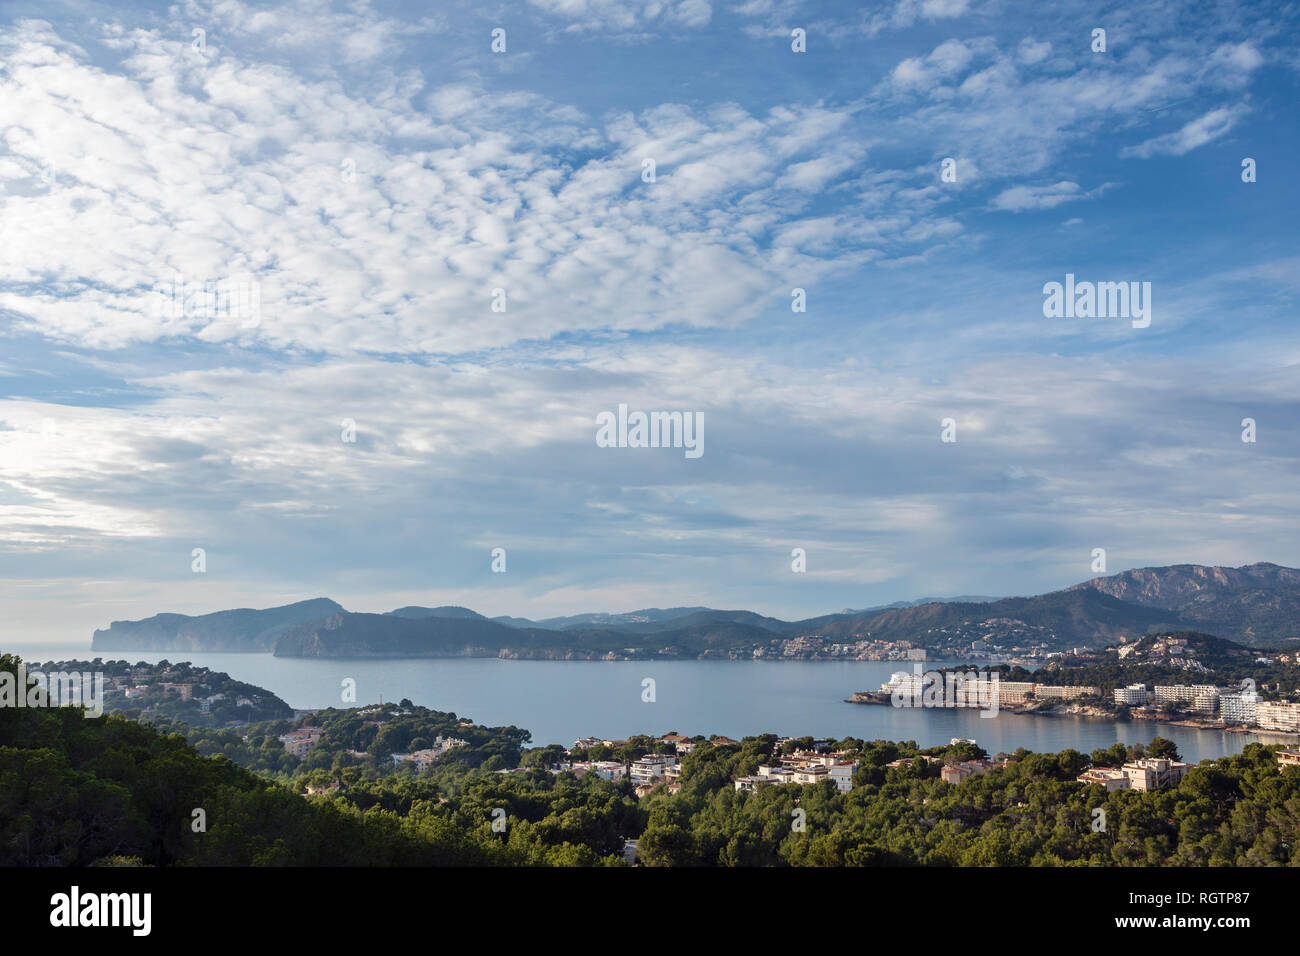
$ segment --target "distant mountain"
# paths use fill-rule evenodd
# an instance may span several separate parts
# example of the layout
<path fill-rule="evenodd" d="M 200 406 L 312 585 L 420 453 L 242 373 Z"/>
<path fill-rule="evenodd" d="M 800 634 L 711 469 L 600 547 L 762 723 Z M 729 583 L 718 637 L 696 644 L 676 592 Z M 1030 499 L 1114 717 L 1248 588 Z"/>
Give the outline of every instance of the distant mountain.
<path fill-rule="evenodd" d="M 621 629 L 665 624 L 687 616 L 712 610 L 705 607 L 683 607 L 664 609 L 655 608 L 621 613 L 587 613 L 576 615 L 550 618 L 537 621 L 535 626 L 551 629 L 563 630 L 578 627 L 595 627 Z"/>
<path fill-rule="evenodd" d="M 537 622 L 528 619 L 504 615 L 491 618 L 493 622 L 516 628 L 533 628 L 538 626 Z"/>
<path fill-rule="evenodd" d="M 831 642 L 850 643 L 867 638 L 889 641 L 907 640 L 917 645 L 966 648 L 992 634 L 998 642 L 1014 640 L 1055 649 L 1067 646 L 1101 647 L 1119 639 L 1173 626 L 1174 616 L 1165 611 L 1127 603 L 1092 589 L 1055 592 L 1038 597 L 1004 599 L 990 603 L 938 603 L 861 615 L 837 615 L 801 622 L 782 622 L 749 612 L 697 611 L 661 621 L 620 621 L 618 629 L 571 626 L 565 629 L 517 627 L 479 617 L 409 616 L 340 613 L 293 628 L 282 635 L 274 649 L 278 657 L 395 657 L 492 656 L 552 659 L 598 659 L 608 657 L 676 657 L 751 656 L 753 650 L 803 634 Z"/>
<path fill-rule="evenodd" d="M 437 617 L 407 618 L 386 614 L 355 614 L 344 611 L 291 629 L 281 636 L 273 652 L 279 657 L 342 658 L 487 657 L 562 660 L 590 660 L 656 656 L 679 657 L 725 656 L 730 647 L 769 641 L 775 636 L 764 628 L 733 622 L 698 624 L 656 633 L 650 639 L 621 630 L 572 628 L 565 630 L 514 627 L 487 619 Z"/>
<path fill-rule="evenodd" d="M 777 634 L 793 633 L 799 626 L 797 622 L 788 622 L 744 610 L 719 610 L 703 608 L 689 609 L 690 613 L 659 620 L 636 621 L 630 620 L 607 626 L 633 634 L 661 634 L 673 631 L 690 630 L 701 626 L 734 624 L 750 627 Z"/>
<path fill-rule="evenodd" d="M 861 615 L 874 614 L 887 610 L 919 606 L 927 604 L 946 603 L 989 603 L 999 600 L 995 597 L 972 595 L 962 595 L 947 598 L 935 597 L 929 597 L 906 601 L 899 601 L 862 609 L 846 609 L 839 614 L 844 615 Z"/>
<path fill-rule="evenodd" d="M 352 613 L 340 610 L 321 619 L 300 624 L 282 635 L 274 648 L 275 656 L 327 658 L 496 656 L 501 647 L 520 641 L 542 643 L 548 638 L 561 637 L 560 632 L 512 628 L 481 617 L 413 616 L 390 614 Z"/>
<path fill-rule="evenodd" d="M 1077 584 L 1074 589 L 1093 588 L 1129 603 L 1172 611 L 1184 625 L 1252 646 L 1278 647 L 1300 639 L 1300 570 L 1269 563 L 1258 563 L 1237 568 L 1188 565 L 1135 569 Z"/>
<path fill-rule="evenodd" d="M 319 598 L 268 609 L 234 609 L 197 616 L 163 613 L 140 621 L 113 621 L 108 629 L 95 630 L 92 640 L 92 651 L 111 652 L 129 650 L 168 651 L 172 650 L 262 652 L 272 651 L 276 641 L 284 631 L 296 625 L 342 611 L 342 606 L 329 599 Z"/>
<path fill-rule="evenodd" d="M 690 628 L 699 624 L 718 623 L 745 623 L 778 633 L 788 633 L 797 627 L 796 623 L 763 616 L 747 610 L 720 610 L 704 607 L 684 607 L 665 609 L 654 608 L 622 613 L 589 613 L 536 620 L 503 616 L 491 620 L 514 627 L 527 627 L 566 631 L 593 628 L 619 631 L 630 634 L 650 634 Z"/>
<path fill-rule="evenodd" d="M 690 607 L 573 615 L 536 621 L 507 616 L 490 619 L 468 608 L 407 606 L 382 614 L 351 613 L 326 598 L 265 610 L 240 609 L 199 616 L 162 614 L 139 622 L 119 621 L 94 634 L 95 651 L 161 650 L 274 652 L 284 657 L 487 656 L 577 659 L 632 657 L 819 656 L 817 648 L 871 641 L 907 642 L 935 653 L 1035 648 L 1055 651 L 1078 647 L 1096 648 L 1153 633 L 1196 630 L 1255 647 L 1278 647 L 1300 638 L 1300 571 L 1269 563 L 1234 569 L 1188 565 L 1133 570 L 1034 597 L 909 602 L 788 622 L 749 611 Z"/>
<path fill-rule="evenodd" d="M 835 615 L 800 623 L 805 626 L 814 625 L 821 635 L 843 642 L 869 635 L 873 639 L 888 641 L 905 640 L 922 647 L 953 647 L 978 641 L 985 635 L 1021 634 L 1022 640 L 1044 643 L 1050 650 L 1076 646 L 1101 647 L 1123 636 L 1139 635 L 1176 624 L 1176 616 L 1164 611 L 1127 603 L 1093 589 L 1071 589 L 1034 597 L 1006 598 L 986 603 L 966 602 L 934 603 L 858 615 Z M 961 635 L 955 642 L 950 635 Z"/>
<path fill-rule="evenodd" d="M 395 616 L 414 619 L 433 617 L 464 619 L 488 620 L 485 616 L 470 609 L 458 606 L 440 606 L 431 608 L 416 606 L 406 606 L 386 613 Z"/>

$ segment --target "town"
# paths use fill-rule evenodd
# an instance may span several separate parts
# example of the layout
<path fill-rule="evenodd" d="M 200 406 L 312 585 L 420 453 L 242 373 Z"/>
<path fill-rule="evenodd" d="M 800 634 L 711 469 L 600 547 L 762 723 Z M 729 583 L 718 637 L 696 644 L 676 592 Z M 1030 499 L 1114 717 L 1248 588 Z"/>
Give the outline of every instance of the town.
<path fill-rule="evenodd" d="M 266 689 L 231 678 L 228 674 L 183 662 L 129 663 L 124 660 L 48 661 L 40 666 L 51 672 L 76 670 L 104 675 L 104 712 L 118 712 L 143 722 L 167 717 L 196 727 L 233 728 L 256 722 L 290 717 L 295 713 L 289 705 Z"/>
<path fill-rule="evenodd" d="M 1182 716 L 1179 724 L 1214 729 L 1254 729 L 1291 734 L 1300 733 L 1300 703 L 1284 700 L 1265 700 L 1249 681 L 1245 686 L 1227 687 L 1208 684 L 1155 684 L 1149 689 L 1145 683 L 1134 683 L 1112 689 L 1108 700 L 1101 687 L 1093 685 L 1058 685 L 1019 681 L 989 680 L 956 672 L 909 673 L 898 671 L 875 692 L 854 692 L 848 702 L 870 704 L 896 704 L 898 700 L 917 701 L 916 706 L 977 707 L 996 697 L 999 708 L 1018 713 L 1054 714 L 1063 701 L 1086 701 L 1099 716 L 1124 712 L 1136 719 L 1170 719 Z"/>

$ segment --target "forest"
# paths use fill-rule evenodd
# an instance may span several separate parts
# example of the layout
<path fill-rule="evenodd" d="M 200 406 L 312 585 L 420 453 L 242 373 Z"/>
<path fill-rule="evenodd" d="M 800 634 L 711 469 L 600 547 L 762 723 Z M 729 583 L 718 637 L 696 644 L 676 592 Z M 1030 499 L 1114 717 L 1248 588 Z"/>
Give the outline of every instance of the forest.
<path fill-rule="evenodd" d="M 329 750 L 268 763 L 275 724 L 228 755 L 220 744 L 229 733 L 142 724 L 115 713 L 94 720 L 71 708 L 0 709 L 0 865 L 622 866 L 626 841 L 637 840 L 636 862 L 649 866 L 1294 866 L 1292 849 L 1300 832 L 1300 767 L 1280 769 L 1272 748 L 1251 743 L 1241 755 L 1204 762 L 1166 792 L 1110 792 L 1074 780 L 1086 768 L 1152 755 L 1177 757 L 1168 740 L 1093 752 L 1009 753 L 1006 766 L 952 785 L 939 779 L 941 764 L 985 756 L 971 743 L 922 750 L 913 743 L 847 739 L 830 742 L 859 760 L 852 791 L 841 793 L 832 784 L 771 786 L 752 793 L 737 792 L 730 781 L 811 740 L 779 742 L 774 734 L 746 738 L 737 745 L 715 746 L 702 737 L 683 759 L 680 793 L 660 787 L 639 801 L 626 781 L 612 782 L 553 769 L 564 753 L 557 747 L 523 749 L 528 734 L 515 728 L 476 728 L 452 715 L 400 705 L 380 728 L 365 724 L 371 715 L 343 709 L 312 717 L 337 737 Z M 369 749 L 408 748 L 449 721 L 467 742 L 420 774 L 345 753 L 373 732 Z M 611 757 L 625 761 L 663 745 L 638 737 Z M 14 671 L 18 659 L 5 655 L 0 669 Z"/>

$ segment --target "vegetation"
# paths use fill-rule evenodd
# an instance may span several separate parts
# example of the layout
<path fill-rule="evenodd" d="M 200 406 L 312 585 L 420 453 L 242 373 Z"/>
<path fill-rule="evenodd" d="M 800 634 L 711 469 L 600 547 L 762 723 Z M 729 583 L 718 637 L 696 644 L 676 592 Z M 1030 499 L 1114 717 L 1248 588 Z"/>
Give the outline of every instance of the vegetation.
<path fill-rule="evenodd" d="M 1177 756 L 1172 744 L 1158 738 L 1150 748 L 1111 748 L 1089 756 L 1070 750 L 1057 754 L 1014 753 L 1007 766 L 950 786 L 939 779 L 941 764 L 919 761 L 888 768 L 890 762 L 923 753 L 907 743 L 839 741 L 860 756 L 853 791 L 840 794 L 830 782 L 806 787 L 771 786 L 746 794 L 718 784 L 733 774 L 749 772 L 770 754 L 771 738 L 749 738 L 738 748 L 706 750 L 686 758 L 680 795 L 653 793 L 643 802 L 649 819 L 637 855 L 646 865 L 890 865 L 977 866 L 1000 865 L 1180 866 L 1293 864 L 1291 850 L 1300 834 L 1300 768 L 1281 772 L 1270 749 L 1252 743 L 1242 755 L 1194 768 L 1176 790 L 1105 793 L 1099 785 L 1080 785 L 1074 778 L 1090 765 L 1111 765 L 1142 755 Z M 1095 808 L 1105 811 L 1106 829 L 1093 829 Z M 803 832 L 793 828 L 796 808 L 805 812 Z M 936 748 L 927 754 L 947 753 L 954 748 Z"/>
<path fill-rule="evenodd" d="M 1134 649 L 1125 659 L 1099 659 L 1096 655 L 1055 657 L 1033 672 L 1021 666 L 1002 664 L 989 667 L 1003 681 L 1098 687 L 1101 696 L 1079 697 L 1074 700 L 1125 714 L 1128 708 L 1115 704 L 1111 691 L 1134 683 L 1200 685 L 1238 688 L 1249 679 L 1262 699 L 1294 698 L 1300 687 L 1300 665 L 1291 654 L 1257 650 L 1206 634 L 1182 631 L 1147 635 L 1131 643 Z M 1171 638 L 1186 640 L 1183 655 L 1170 656 L 1158 650 L 1161 644 Z M 1192 711 L 1192 704 L 1170 702 L 1160 709 L 1170 716 Z M 964 673 L 972 668 L 959 666 L 939 669 L 943 672 Z M 1261 655 L 1269 663 L 1260 663 Z"/>
<path fill-rule="evenodd" d="M 481 728 L 405 701 L 384 709 L 326 711 L 309 718 L 327 731 L 316 749 L 298 763 L 274 741 L 291 720 L 245 728 L 248 734 L 136 723 L 116 713 L 95 720 L 71 708 L 0 708 L 0 865 L 373 865 L 622 865 L 625 841 L 639 838 L 638 859 L 650 866 L 982 865 L 1289 865 L 1300 830 L 1300 768 L 1279 769 L 1271 749 L 1253 743 L 1239 756 L 1204 763 L 1168 792 L 1109 792 L 1074 780 L 1089 765 L 1110 765 L 1146 754 L 1178 756 L 1172 744 L 1157 738 L 1149 748 L 1119 746 L 1091 754 L 1015 752 L 1006 766 L 950 786 L 939 778 L 941 763 L 981 758 L 984 752 L 969 743 L 923 750 L 914 744 L 848 739 L 831 743 L 859 759 L 852 792 L 839 793 L 832 784 L 768 786 L 753 793 L 736 792 L 731 781 L 809 740 L 778 743 L 770 734 L 719 747 L 701 738 L 683 760 L 680 793 L 660 787 L 638 802 L 629 784 L 549 769 L 560 755 L 556 747 L 522 750 L 529 736 L 517 728 Z M 382 758 L 451 732 L 465 741 L 419 775 Z M 633 739 L 613 757 L 626 760 L 664 746 L 650 737 Z M 4 655 L 0 669 L 15 672 L 17 659 Z M 1105 811 L 1106 829 L 1094 829 L 1097 808 Z M 346 753 L 364 747 L 365 759 Z"/>
<path fill-rule="evenodd" d="M 125 660 L 104 660 L 97 658 L 92 661 L 74 660 L 44 663 L 43 670 L 50 673 L 64 672 L 103 673 L 106 683 L 105 712 L 119 712 L 129 718 L 150 720 L 165 718 L 195 727 L 216 727 L 292 716 L 293 711 L 286 702 L 266 689 L 231 678 L 229 674 L 183 662 L 131 663 Z M 142 695 L 129 697 L 112 686 L 119 682 L 126 686 L 147 688 Z M 190 698 L 186 699 L 174 689 L 166 689 L 163 684 L 190 685 Z"/>
<path fill-rule="evenodd" d="M 198 729 L 167 721 L 154 721 L 161 727 L 183 733 L 200 754 L 207 756 L 220 754 L 249 769 L 287 781 L 313 771 L 338 771 L 355 767 L 370 776 L 413 773 L 409 766 L 394 767 L 392 755 L 431 748 L 439 737 L 465 741 L 439 759 L 439 763 L 493 771 L 518 767 L 523 747 L 532 736 L 518 727 L 483 727 L 448 713 L 417 706 L 405 699 L 399 703 L 348 709 L 328 708 L 297 719 L 265 722 L 229 729 Z M 277 737 L 302 726 L 318 727 L 324 732 L 319 741 L 301 760 L 288 754 Z"/>

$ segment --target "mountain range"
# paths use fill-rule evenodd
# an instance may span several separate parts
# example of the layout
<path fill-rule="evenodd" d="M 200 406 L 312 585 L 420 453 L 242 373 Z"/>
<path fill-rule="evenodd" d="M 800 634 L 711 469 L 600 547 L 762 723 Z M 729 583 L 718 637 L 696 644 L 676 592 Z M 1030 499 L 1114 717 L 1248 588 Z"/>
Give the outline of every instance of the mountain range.
<path fill-rule="evenodd" d="M 985 647 L 1099 648 L 1125 638 L 1171 630 L 1194 629 L 1256 647 L 1280 647 L 1300 639 L 1300 570 L 1264 563 L 1235 568 L 1186 565 L 1131 570 L 1034 597 L 935 599 L 840 612 L 798 621 L 785 621 L 747 610 L 722 610 L 699 606 L 612 613 L 591 613 L 537 620 L 506 616 L 491 618 L 460 606 L 407 606 L 385 613 L 355 613 L 324 597 L 269 609 L 234 609 L 196 616 L 168 613 L 137 621 L 117 621 L 93 634 L 92 650 L 102 652 L 138 650 L 271 652 L 282 657 L 432 657 L 477 656 L 564 659 L 639 657 L 800 656 L 808 646 L 855 643 L 866 640 L 903 641 L 937 652 Z"/>

